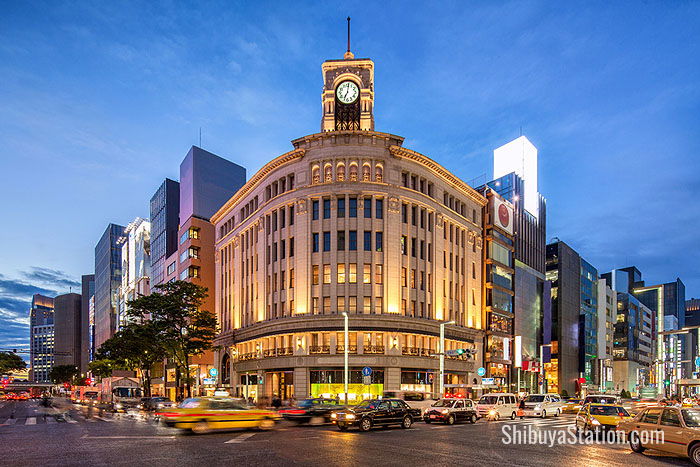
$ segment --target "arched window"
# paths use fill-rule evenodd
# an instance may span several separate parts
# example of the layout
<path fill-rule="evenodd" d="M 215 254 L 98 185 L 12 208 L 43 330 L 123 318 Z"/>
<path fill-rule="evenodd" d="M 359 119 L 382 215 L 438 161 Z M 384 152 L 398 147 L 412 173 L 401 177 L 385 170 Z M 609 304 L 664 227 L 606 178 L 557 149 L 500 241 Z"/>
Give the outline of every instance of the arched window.
<path fill-rule="evenodd" d="M 312 182 L 313 184 L 317 184 L 320 183 L 320 170 L 318 166 L 314 166 L 312 170 Z"/>
<path fill-rule="evenodd" d="M 358 181 L 358 168 L 357 164 L 351 164 L 350 167 L 349 173 L 349 177 L 350 181 Z"/>
<path fill-rule="evenodd" d="M 377 164 L 375 167 L 375 181 L 378 182 L 382 182 L 383 180 L 383 169 L 381 165 Z"/>
<path fill-rule="evenodd" d="M 345 180 L 345 165 L 341 163 L 337 165 L 336 174 L 337 181 L 341 182 Z"/>
<path fill-rule="evenodd" d="M 371 174 L 370 167 L 368 164 L 364 164 L 366 165 L 363 165 L 362 174 L 363 181 L 365 181 L 366 182 L 371 180 Z"/>
<path fill-rule="evenodd" d="M 230 358 L 228 354 L 224 354 L 222 358 L 221 365 L 221 380 L 222 384 L 226 385 L 230 384 L 230 378 L 231 374 L 230 371 L 231 369 Z"/>
<path fill-rule="evenodd" d="M 332 170 L 332 166 L 328 163 L 324 168 L 324 180 L 327 184 L 328 183 L 333 181 Z"/>

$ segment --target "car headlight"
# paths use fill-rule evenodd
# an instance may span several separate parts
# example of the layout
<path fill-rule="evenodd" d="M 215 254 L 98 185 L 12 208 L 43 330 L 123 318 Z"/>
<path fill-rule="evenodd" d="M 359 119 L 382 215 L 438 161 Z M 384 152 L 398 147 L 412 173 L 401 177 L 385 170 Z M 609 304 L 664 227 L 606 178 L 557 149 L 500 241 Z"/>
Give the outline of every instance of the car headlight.
<path fill-rule="evenodd" d="M 596 419 L 592 419 L 591 423 L 593 424 L 591 425 L 600 425 L 600 422 Z"/>
<path fill-rule="evenodd" d="M 118 409 L 123 407 L 124 406 L 120 403 L 116 403 L 115 405 L 115 409 L 116 408 Z"/>
<path fill-rule="evenodd" d="M 157 407 L 160 408 L 164 407 L 164 404 L 163 403 L 159 403 L 158 402 Z"/>
<path fill-rule="evenodd" d="M 349 420 L 352 420 L 356 418 L 354 414 L 347 414 L 345 418 Z"/>
<path fill-rule="evenodd" d="M 332 413 L 331 416 L 332 419 L 337 419 L 337 415 L 336 413 Z"/>
<path fill-rule="evenodd" d="M 492 416 L 497 414 L 497 411 L 493 409 L 489 411 L 489 415 L 493 415 Z"/>
<path fill-rule="evenodd" d="M 448 409 L 445 409 L 441 410 L 441 413 L 444 414 L 448 414 L 449 412 L 449 410 Z"/>
<path fill-rule="evenodd" d="M 542 405 L 541 407 L 541 404 L 536 404 L 535 409 L 537 410 L 541 409 Z"/>

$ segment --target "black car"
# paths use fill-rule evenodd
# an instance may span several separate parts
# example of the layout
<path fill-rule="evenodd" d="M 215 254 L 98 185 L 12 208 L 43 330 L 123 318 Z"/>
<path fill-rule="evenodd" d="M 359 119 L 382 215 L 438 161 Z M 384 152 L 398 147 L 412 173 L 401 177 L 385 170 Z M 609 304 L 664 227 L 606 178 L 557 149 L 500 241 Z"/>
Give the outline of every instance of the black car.
<path fill-rule="evenodd" d="M 344 408 L 336 399 L 318 398 L 308 398 L 300 401 L 295 407 L 279 410 L 279 414 L 285 419 L 299 423 L 309 423 L 313 425 L 317 425 L 326 422 L 330 422 L 332 413 Z"/>
<path fill-rule="evenodd" d="M 398 425 L 405 429 L 410 428 L 413 422 L 421 419 L 421 410 L 412 408 L 403 401 L 399 399 L 375 399 L 363 401 L 356 406 L 333 413 L 331 417 L 334 423 L 338 426 L 339 430 L 344 431 L 352 426 L 356 426 L 362 431 L 368 431 L 375 426 L 379 426 Z"/>
<path fill-rule="evenodd" d="M 426 423 L 437 422 L 442 422 L 451 425 L 460 421 L 467 421 L 471 423 L 476 423 L 478 416 L 472 401 L 468 399 L 441 399 L 434 404 L 424 412 L 423 418 Z"/>
<path fill-rule="evenodd" d="M 164 397 L 156 396 L 154 397 L 146 397 L 142 398 L 138 407 L 146 411 L 156 411 L 163 408 L 172 407 L 174 404 L 168 399 Z"/>

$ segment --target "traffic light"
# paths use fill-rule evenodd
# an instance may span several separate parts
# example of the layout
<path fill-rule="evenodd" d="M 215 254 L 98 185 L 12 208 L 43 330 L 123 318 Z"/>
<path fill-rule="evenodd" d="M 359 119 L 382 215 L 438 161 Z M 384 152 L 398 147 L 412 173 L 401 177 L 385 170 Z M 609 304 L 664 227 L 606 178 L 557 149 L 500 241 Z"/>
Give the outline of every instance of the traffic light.
<path fill-rule="evenodd" d="M 457 349 L 449 350 L 445 351 L 445 355 L 450 356 L 461 356 L 472 357 L 477 354 L 477 350 L 475 349 L 470 349 L 466 348 L 468 349 Z"/>

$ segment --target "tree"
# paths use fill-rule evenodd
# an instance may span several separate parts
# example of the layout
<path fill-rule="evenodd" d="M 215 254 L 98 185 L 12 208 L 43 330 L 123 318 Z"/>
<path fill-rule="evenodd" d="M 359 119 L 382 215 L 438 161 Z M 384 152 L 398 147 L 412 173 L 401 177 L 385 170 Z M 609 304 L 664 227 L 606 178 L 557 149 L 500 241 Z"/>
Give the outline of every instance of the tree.
<path fill-rule="evenodd" d="M 181 374 L 185 375 L 184 380 L 187 397 L 191 397 L 191 380 L 189 366 L 192 357 L 201 354 L 212 347 L 213 340 L 216 335 L 216 319 L 213 313 L 201 308 L 207 296 L 207 289 L 199 285 L 183 281 L 175 281 L 153 287 L 159 291 L 147 296 L 140 297 L 128 303 L 127 315 L 143 322 L 149 318 L 153 322 L 159 338 L 168 355 L 176 365 L 176 387 L 181 388 Z"/>
<path fill-rule="evenodd" d="M 110 360 L 104 358 L 100 359 L 96 355 L 96 359 L 89 363 L 88 367 L 93 376 L 99 379 L 111 376 L 114 369 L 118 369 L 118 365 L 114 362 Z"/>
<path fill-rule="evenodd" d="M 79 372 L 78 367 L 71 365 L 59 365 L 53 367 L 49 373 L 49 379 L 55 384 L 70 383 L 74 378 L 78 376 Z"/>
<path fill-rule="evenodd" d="M 7 374 L 16 371 L 22 370 L 26 368 L 26 362 L 18 355 L 12 352 L 8 352 L 2 351 L 0 354 L 0 374 Z"/>
<path fill-rule="evenodd" d="M 166 355 L 166 350 L 162 343 L 160 324 L 151 320 L 140 323 L 131 323 L 124 327 L 111 338 L 104 342 L 97 352 L 98 361 L 108 362 L 107 364 L 111 375 L 111 369 L 123 368 L 130 370 L 139 370 L 145 395 L 150 398 L 151 392 L 151 370 L 156 363 L 162 361 Z"/>

